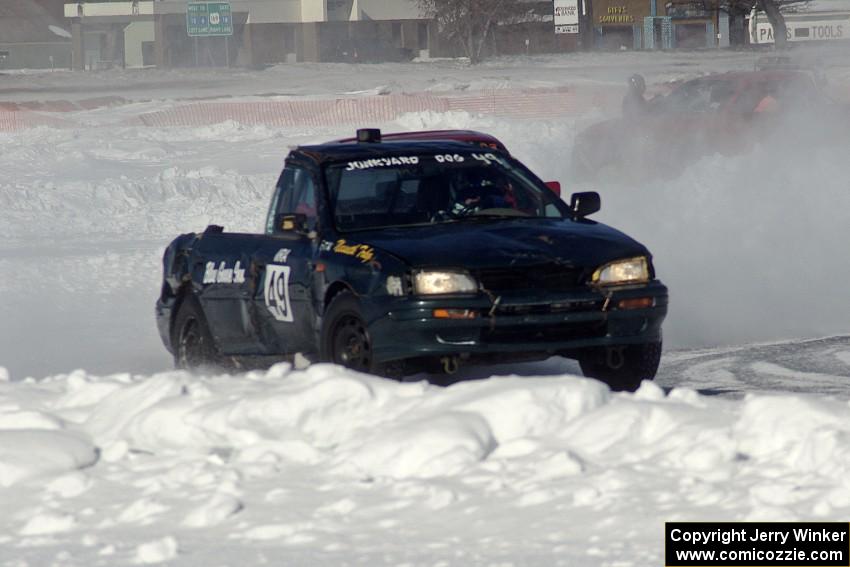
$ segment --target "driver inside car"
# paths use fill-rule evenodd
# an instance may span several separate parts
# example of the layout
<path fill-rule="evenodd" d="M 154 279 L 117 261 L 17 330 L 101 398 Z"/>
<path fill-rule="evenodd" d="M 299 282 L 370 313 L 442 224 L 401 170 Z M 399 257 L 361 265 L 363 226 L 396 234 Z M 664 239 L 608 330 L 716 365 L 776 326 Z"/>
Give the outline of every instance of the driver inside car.
<path fill-rule="evenodd" d="M 511 199 L 513 191 L 509 180 L 483 179 L 469 181 L 458 188 L 455 201 L 451 211 L 454 215 L 464 215 L 473 214 L 481 210 L 497 208 L 514 208 L 515 199 Z"/>

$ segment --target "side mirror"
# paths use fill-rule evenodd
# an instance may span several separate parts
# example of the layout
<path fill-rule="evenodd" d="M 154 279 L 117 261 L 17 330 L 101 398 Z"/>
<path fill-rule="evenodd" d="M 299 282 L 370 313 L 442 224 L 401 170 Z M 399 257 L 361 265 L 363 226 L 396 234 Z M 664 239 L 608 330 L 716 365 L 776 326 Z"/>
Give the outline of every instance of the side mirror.
<path fill-rule="evenodd" d="M 573 193 L 571 196 L 570 208 L 575 219 L 580 219 L 590 215 L 600 210 L 601 206 L 601 200 L 600 196 L 597 192 L 592 191 L 588 192 L 583 192 Z"/>
<path fill-rule="evenodd" d="M 291 214 L 284 213 L 276 215 L 275 221 L 275 231 L 280 232 L 306 234 L 309 229 L 307 223 L 307 216 L 303 214 Z"/>
<path fill-rule="evenodd" d="M 559 197 L 561 196 L 561 184 L 557 181 L 549 181 L 544 183 L 553 193 Z"/>

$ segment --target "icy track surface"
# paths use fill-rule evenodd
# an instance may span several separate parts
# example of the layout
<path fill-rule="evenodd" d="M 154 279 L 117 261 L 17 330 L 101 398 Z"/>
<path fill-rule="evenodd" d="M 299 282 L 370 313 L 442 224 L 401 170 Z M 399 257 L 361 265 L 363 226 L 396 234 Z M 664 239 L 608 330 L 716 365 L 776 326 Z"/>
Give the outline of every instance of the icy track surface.
<path fill-rule="evenodd" d="M 289 145 L 327 140 L 352 133 L 348 127 L 307 130 L 277 129 L 226 122 L 199 128 L 94 127 L 86 129 L 38 128 L 0 137 L 0 274 L 0 363 L 15 380 L 42 377 L 80 368 L 99 374 L 128 371 L 147 374 L 171 368 L 171 362 L 154 329 L 153 305 L 160 288 L 162 250 L 174 236 L 216 223 L 230 230 L 257 231 L 261 228 L 271 192 Z M 651 248 L 659 276 L 671 288 L 671 310 L 665 325 L 666 351 L 849 334 L 850 297 L 838 282 L 850 281 L 850 263 L 842 261 L 850 231 L 845 217 L 850 204 L 846 181 L 850 176 L 847 143 L 809 148 L 803 162 L 796 148 L 758 147 L 745 156 L 707 156 L 674 179 L 639 182 L 612 181 L 592 186 L 571 185 L 569 157 L 576 131 L 600 116 L 538 121 L 501 119 L 458 113 L 426 113 L 408 114 L 383 129 L 473 128 L 492 133 L 506 141 L 514 154 L 545 178 L 562 180 L 565 192 L 594 188 L 602 194 L 603 210 L 594 217 L 624 230 Z M 726 391 L 774 389 L 850 393 L 845 360 L 807 348 L 809 360 L 802 365 L 790 358 L 781 365 L 791 373 L 779 380 L 751 368 L 752 356 L 740 353 L 713 367 L 711 389 Z M 702 376 L 686 378 L 681 364 L 668 365 L 669 357 L 662 363 L 662 384 L 701 388 Z M 831 388 L 799 376 L 812 371 L 831 376 Z M 578 371 L 565 360 L 546 371 L 559 375 Z M 90 114 L 111 117 L 121 109 L 104 109 Z"/>
<path fill-rule="evenodd" d="M 0 565 L 68 565 L 111 566 L 163 563 L 185 565 L 529 565 L 642 566 L 662 564 L 664 520 L 846 520 L 850 507 L 850 408 L 846 402 L 791 396 L 751 396 L 739 402 L 701 396 L 687 388 L 664 391 L 648 381 L 636 394 L 613 394 L 601 383 L 577 377 L 502 377 L 439 388 L 423 382 L 402 384 L 319 364 L 300 371 L 280 364 L 264 373 L 201 377 L 173 371 L 148 376 L 114 375 L 100 378 L 81 371 L 24 384 L 0 383 L 0 486 L 5 512 L 0 519 Z"/>

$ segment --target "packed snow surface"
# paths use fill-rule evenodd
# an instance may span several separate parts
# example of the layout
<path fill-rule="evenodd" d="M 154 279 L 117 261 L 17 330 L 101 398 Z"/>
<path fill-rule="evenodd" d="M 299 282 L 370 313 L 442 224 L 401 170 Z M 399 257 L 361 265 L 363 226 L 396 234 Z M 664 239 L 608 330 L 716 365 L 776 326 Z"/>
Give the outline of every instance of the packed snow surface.
<path fill-rule="evenodd" d="M 598 112 L 549 120 L 517 120 L 461 113 L 416 112 L 380 126 L 386 130 L 473 128 L 494 134 L 543 178 L 561 180 L 565 191 L 597 189 L 604 207 L 594 218 L 622 229 L 651 248 L 659 277 L 671 288 L 671 311 L 665 326 L 666 351 L 657 384 L 645 383 L 636 394 L 613 394 L 601 383 L 579 377 L 576 363 L 559 358 L 533 364 L 463 369 L 461 377 L 479 379 L 442 388 L 420 381 L 397 383 L 324 365 L 231 375 L 176 373 L 155 331 L 152 308 L 160 287 L 162 250 L 173 237 L 214 223 L 245 232 L 258 230 L 288 146 L 351 136 L 351 127 L 284 129 L 211 120 L 208 126 L 181 129 L 130 126 L 125 118 L 195 96 L 380 96 L 379 92 L 436 91 L 584 84 L 622 86 L 624 77 L 639 69 L 655 82 L 753 66 L 750 53 L 561 56 L 499 60 L 472 69 L 455 61 L 371 66 L 303 65 L 258 71 L 67 73 L 21 73 L 5 77 L 0 100 L 79 99 L 102 94 L 138 94 L 137 103 L 73 113 L 75 127 L 0 132 L 0 500 L 0 567 L 151 565 L 569 565 L 637 567 L 661 564 L 663 522 L 674 520 L 846 520 L 850 509 L 850 347 L 847 340 L 850 303 L 846 288 L 850 164 L 846 140 L 826 140 L 821 144 L 763 144 L 740 156 L 708 155 L 677 176 L 650 181 L 609 178 L 591 186 L 570 182 L 570 155 L 577 131 L 603 117 Z M 846 86 L 849 70 L 836 65 L 829 77 Z"/>
<path fill-rule="evenodd" d="M 399 383 L 320 364 L 299 371 L 283 363 L 265 372 L 204 377 L 173 371 L 148 376 L 124 374 L 96 376 L 80 371 L 41 380 L 0 384 L 1 489 L 7 513 L 0 517 L 1 565 L 44 565 L 57 556 L 67 565 L 117 565 L 163 563 L 187 565 L 278 564 L 298 565 L 405 564 L 661 565 L 664 520 L 842 520 L 850 510 L 850 406 L 845 402 L 785 395 L 750 395 L 741 402 L 708 397 L 682 387 L 667 392 L 647 381 L 636 394 L 613 394 L 601 383 L 575 376 L 541 377 L 502 376 L 440 388 L 423 382 Z"/>

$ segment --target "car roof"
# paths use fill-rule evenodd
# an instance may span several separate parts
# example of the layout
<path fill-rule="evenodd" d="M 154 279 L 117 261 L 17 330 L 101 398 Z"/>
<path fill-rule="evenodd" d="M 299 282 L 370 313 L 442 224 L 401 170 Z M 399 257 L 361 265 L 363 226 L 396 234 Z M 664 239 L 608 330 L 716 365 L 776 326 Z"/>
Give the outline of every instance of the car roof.
<path fill-rule="evenodd" d="M 756 83 L 760 82 L 792 80 L 802 78 L 811 78 L 811 72 L 799 69 L 790 70 L 786 69 L 775 69 L 773 70 L 747 71 L 733 71 L 722 73 L 711 74 L 689 80 L 682 84 L 703 80 L 724 80 L 739 83 Z"/>
<path fill-rule="evenodd" d="M 346 140 L 342 141 L 335 141 L 322 144 L 300 146 L 292 150 L 290 157 L 302 156 L 318 163 L 374 158 L 388 156 L 408 156 L 412 154 L 423 154 L 430 155 L 442 152 L 450 153 L 476 151 L 499 152 L 500 150 L 488 147 L 483 148 L 474 146 L 467 142 L 448 140 L 388 140 L 384 138 L 382 142 L 353 143 Z"/>

